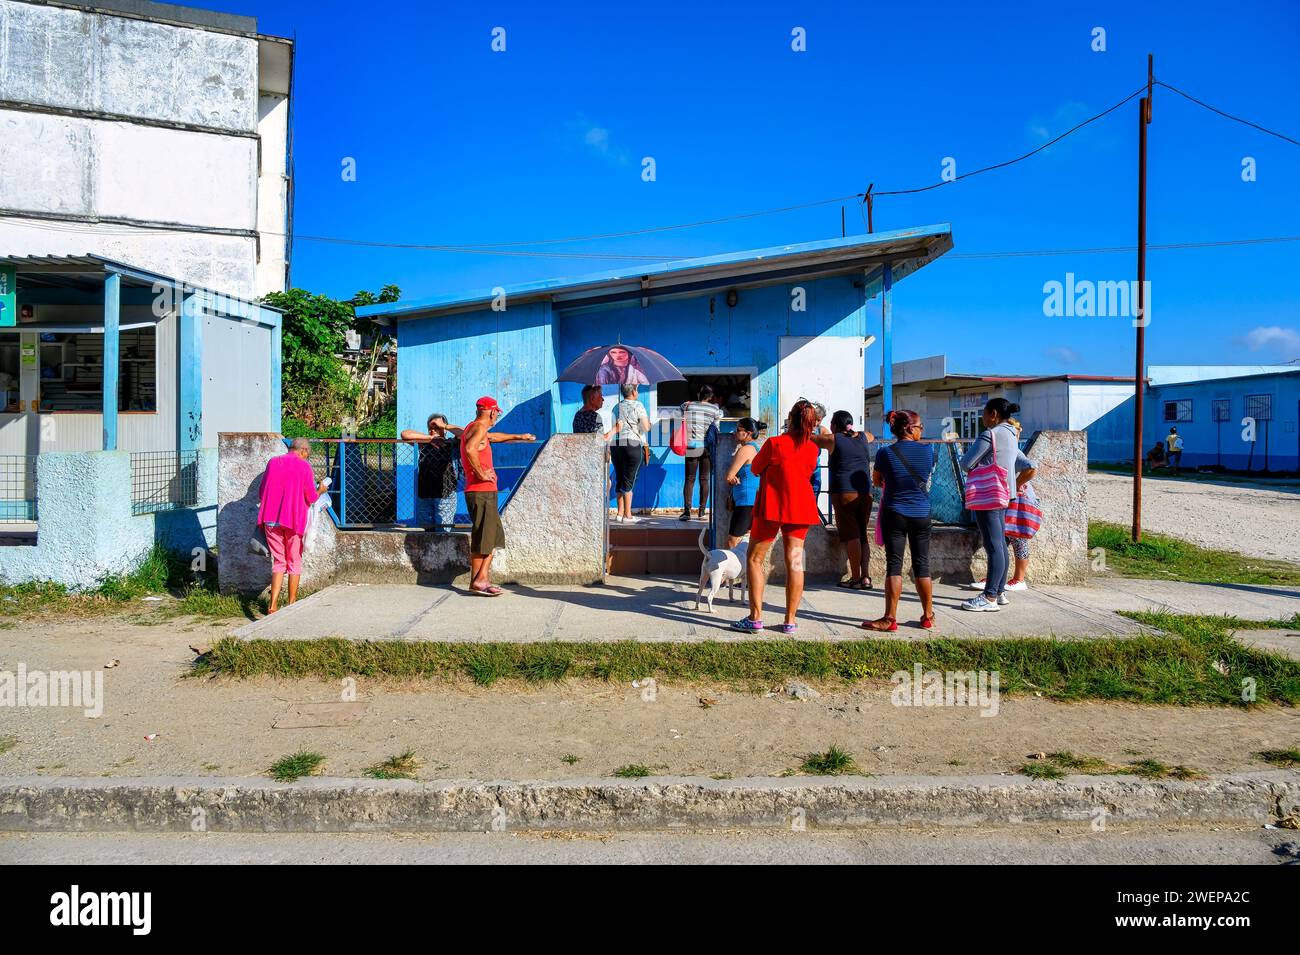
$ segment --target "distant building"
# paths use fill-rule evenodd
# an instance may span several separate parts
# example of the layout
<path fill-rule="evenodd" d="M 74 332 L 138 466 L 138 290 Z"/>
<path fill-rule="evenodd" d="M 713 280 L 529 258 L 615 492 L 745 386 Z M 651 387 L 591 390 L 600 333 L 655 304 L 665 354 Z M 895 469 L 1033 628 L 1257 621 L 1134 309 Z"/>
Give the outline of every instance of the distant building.
<path fill-rule="evenodd" d="M 921 415 L 927 437 L 937 438 L 949 433 L 965 439 L 976 437 L 981 430 L 980 416 L 987 401 L 998 396 L 1021 405 L 1019 419 L 1027 437 L 1040 430 L 1080 430 L 1088 432 L 1089 461 L 1132 459 L 1134 378 L 1081 375 L 1021 375 L 965 373 L 948 370 L 946 356 L 939 355 L 893 364 L 893 408 L 909 408 Z M 866 420 L 878 428 L 885 412 L 880 384 L 865 389 Z"/>
<path fill-rule="evenodd" d="M 1300 364 L 1266 366 L 1148 366 L 1149 384 L 1144 413 L 1144 450 L 1165 439 L 1171 427 L 1176 427 L 1184 442 L 1183 467 L 1220 466 L 1233 471 L 1300 471 Z"/>

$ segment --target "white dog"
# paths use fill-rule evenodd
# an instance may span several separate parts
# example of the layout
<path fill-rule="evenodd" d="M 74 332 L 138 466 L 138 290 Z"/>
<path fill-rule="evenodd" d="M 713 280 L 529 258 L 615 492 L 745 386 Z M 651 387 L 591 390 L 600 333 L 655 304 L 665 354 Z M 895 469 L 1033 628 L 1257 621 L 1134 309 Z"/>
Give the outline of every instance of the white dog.
<path fill-rule="evenodd" d="M 728 599 L 734 602 L 734 587 L 739 582 L 742 602 L 746 599 L 746 567 L 748 542 L 742 539 L 733 550 L 718 548 L 711 551 L 705 549 L 704 541 L 707 528 L 701 530 L 698 543 L 703 559 L 695 609 L 699 609 L 707 586 L 708 590 L 707 600 L 709 613 L 713 613 L 713 601 L 724 581 L 728 587 Z"/>

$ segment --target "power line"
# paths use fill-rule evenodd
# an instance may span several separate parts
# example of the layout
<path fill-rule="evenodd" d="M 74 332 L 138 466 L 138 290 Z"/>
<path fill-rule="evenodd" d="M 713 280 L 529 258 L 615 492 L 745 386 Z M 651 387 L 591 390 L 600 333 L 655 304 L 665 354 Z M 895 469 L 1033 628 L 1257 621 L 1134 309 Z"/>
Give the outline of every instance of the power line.
<path fill-rule="evenodd" d="M 1164 87 L 1198 105 L 1219 115 L 1295 145 L 1300 146 L 1300 140 L 1291 137 L 1253 122 L 1226 112 L 1192 96 L 1184 91 L 1164 82 L 1156 80 L 1154 84 Z"/>
<path fill-rule="evenodd" d="M 955 253 L 945 254 L 940 260 L 961 259 L 965 260 L 1068 255 L 1134 253 L 1137 249 L 1136 245 L 1124 246 L 1092 247 L 1053 249 Z M 1148 250 L 1183 250 L 1273 244 L 1300 241 L 1300 235 L 1294 236 L 1283 236 L 1157 244 L 1148 244 Z"/>

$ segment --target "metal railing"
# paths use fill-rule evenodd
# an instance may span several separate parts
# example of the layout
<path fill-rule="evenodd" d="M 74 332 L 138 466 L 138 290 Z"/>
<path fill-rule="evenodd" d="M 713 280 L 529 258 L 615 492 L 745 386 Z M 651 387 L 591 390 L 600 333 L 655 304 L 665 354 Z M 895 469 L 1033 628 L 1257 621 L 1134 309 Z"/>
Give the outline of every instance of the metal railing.
<path fill-rule="evenodd" d="M 317 480 L 331 477 L 329 512 L 339 528 L 350 529 L 399 530 L 426 527 L 421 521 L 421 489 L 435 496 L 448 490 L 456 496 L 455 525 L 468 525 L 469 519 L 463 495 L 464 479 L 457 445 L 414 444 L 392 439 L 313 439 L 309 460 Z M 501 442 L 492 446 L 501 507 L 506 504 L 543 442 Z M 425 488 L 420 487 L 421 470 L 426 474 Z"/>
<path fill-rule="evenodd" d="M 37 520 L 36 455 L 4 454 L 0 456 L 0 523 L 8 524 L 33 522 Z"/>
<path fill-rule="evenodd" d="M 131 452 L 132 513 L 136 515 L 196 506 L 197 502 L 198 451 L 194 450 Z"/>

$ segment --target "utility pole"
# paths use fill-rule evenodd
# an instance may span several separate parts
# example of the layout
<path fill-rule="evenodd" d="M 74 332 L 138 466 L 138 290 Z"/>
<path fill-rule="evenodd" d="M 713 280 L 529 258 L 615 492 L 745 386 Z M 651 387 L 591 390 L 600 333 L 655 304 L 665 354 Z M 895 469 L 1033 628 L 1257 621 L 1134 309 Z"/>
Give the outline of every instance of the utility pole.
<path fill-rule="evenodd" d="M 1153 54 L 1148 54 L 1148 76 L 1146 96 L 1140 99 L 1139 108 L 1138 208 L 1137 283 L 1136 363 L 1135 382 L 1132 540 L 1137 543 L 1141 537 L 1142 469 L 1143 461 L 1143 422 L 1145 327 L 1148 321 L 1145 297 L 1146 271 L 1146 184 L 1147 162 L 1147 129 L 1152 117 L 1151 105 L 1153 86 Z"/>

